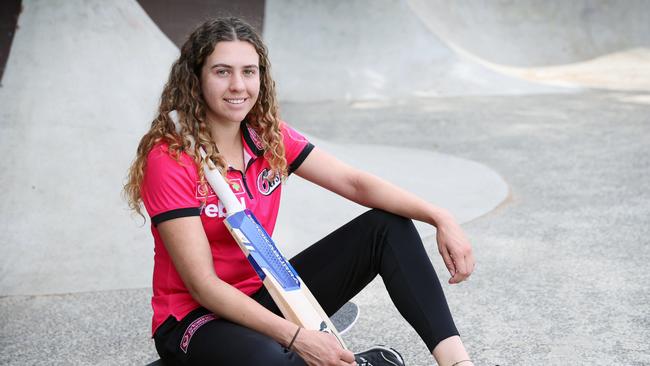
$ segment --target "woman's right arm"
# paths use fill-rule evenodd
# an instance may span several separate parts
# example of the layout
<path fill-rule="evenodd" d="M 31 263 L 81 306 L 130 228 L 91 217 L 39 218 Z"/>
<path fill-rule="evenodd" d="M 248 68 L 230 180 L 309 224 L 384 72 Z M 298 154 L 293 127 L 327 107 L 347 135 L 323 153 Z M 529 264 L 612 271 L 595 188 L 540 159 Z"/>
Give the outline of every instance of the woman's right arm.
<path fill-rule="evenodd" d="M 285 347 L 289 344 L 297 329 L 296 325 L 270 311 L 245 294 L 219 278 L 214 270 L 211 250 L 199 216 L 189 216 L 165 221 L 156 226 L 175 267 L 192 297 L 201 305 L 220 317 L 230 321 L 255 330 L 272 338 Z M 348 365 L 354 362 L 354 355 L 349 351 L 343 350 L 333 336 L 316 331 L 310 331 L 302 329 L 292 348 L 310 365 Z"/>

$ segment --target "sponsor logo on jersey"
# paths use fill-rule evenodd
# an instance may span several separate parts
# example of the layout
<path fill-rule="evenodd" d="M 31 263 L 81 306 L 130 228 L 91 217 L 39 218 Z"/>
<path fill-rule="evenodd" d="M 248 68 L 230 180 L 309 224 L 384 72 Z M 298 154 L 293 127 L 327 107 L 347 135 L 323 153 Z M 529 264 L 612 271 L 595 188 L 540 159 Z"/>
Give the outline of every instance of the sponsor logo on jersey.
<path fill-rule="evenodd" d="M 236 196 L 242 196 L 246 194 L 242 181 L 240 178 L 236 178 L 232 179 L 229 179 L 231 189 Z"/>
<path fill-rule="evenodd" d="M 259 192 L 266 196 L 270 195 L 281 183 L 281 178 L 279 174 L 276 174 L 272 179 L 270 176 L 270 172 L 268 168 L 266 168 L 258 175 L 257 182 L 257 187 Z"/>
<path fill-rule="evenodd" d="M 195 197 L 198 199 L 204 199 L 208 198 L 217 197 L 211 186 L 207 183 L 203 184 L 198 180 L 196 183 L 196 190 Z M 245 191 L 242 182 L 241 178 L 236 178 L 232 179 L 229 179 L 231 189 L 236 196 L 245 195 Z"/>
<path fill-rule="evenodd" d="M 202 210 L 204 214 L 208 217 L 213 218 L 223 218 L 227 216 L 226 208 L 220 200 L 215 203 L 210 203 L 204 206 Z M 246 202 L 245 197 L 239 197 L 241 205 L 245 210 L 246 206 Z"/>
<path fill-rule="evenodd" d="M 202 183 L 198 180 L 196 183 L 196 190 L 195 197 L 198 199 L 202 199 L 216 197 L 216 194 L 208 183 Z"/>
<path fill-rule="evenodd" d="M 220 218 L 226 217 L 226 211 L 225 207 L 214 192 L 209 184 L 202 185 L 199 180 L 197 183 L 197 199 L 216 198 L 216 202 L 212 202 L 203 206 L 202 211 L 205 215 L 211 218 L 219 217 Z M 231 189 L 237 198 L 238 197 L 243 207 L 246 208 L 246 204 L 245 197 L 246 193 L 241 180 L 242 179 L 237 178 L 233 179 L 229 179 Z"/>

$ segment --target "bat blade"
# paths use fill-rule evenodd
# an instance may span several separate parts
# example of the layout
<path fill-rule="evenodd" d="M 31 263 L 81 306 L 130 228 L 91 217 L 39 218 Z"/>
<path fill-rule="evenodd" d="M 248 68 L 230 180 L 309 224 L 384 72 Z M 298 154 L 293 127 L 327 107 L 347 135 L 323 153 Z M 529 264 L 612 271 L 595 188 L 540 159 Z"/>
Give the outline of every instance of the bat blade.
<path fill-rule="evenodd" d="M 324 331 L 333 334 L 345 349 L 347 348 L 331 321 L 302 281 L 293 267 L 281 253 L 270 236 L 249 210 L 243 210 L 228 216 L 224 221 L 229 230 L 244 253 L 263 281 L 265 286 L 285 317 L 289 320 L 307 329 Z"/>
<path fill-rule="evenodd" d="M 261 278 L 264 279 L 264 274 L 259 272 L 259 269 L 265 269 L 276 279 L 283 290 L 288 291 L 299 289 L 301 284 L 297 274 L 289 262 L 285 260 L 273 241 L 249 210 L 244 210 L 228 216 L 225 221 L 236 240 L 248 250 L 248 254 L 257 266 L 256 269 Z"/>

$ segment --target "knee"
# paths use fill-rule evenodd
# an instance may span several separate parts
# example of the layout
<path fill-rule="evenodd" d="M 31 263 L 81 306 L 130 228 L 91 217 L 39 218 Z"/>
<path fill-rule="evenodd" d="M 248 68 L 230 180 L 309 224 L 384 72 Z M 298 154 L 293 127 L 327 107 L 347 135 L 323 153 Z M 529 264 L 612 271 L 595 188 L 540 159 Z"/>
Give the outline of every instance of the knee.
<path fill-rule="evenodd" d="M 373 209 L 365 213 L 368 224 L 372 231 L 375 239 L 372 241 L 377 245 L 382 246 L 376 251 L 383 253 L 387 245 L 388 246 L 401 250 L 408 248 L 423 248 L 423 244 L 420 236 L 414 225 L 412 220 L 401 216 L 377 209 Z"/>
<path fill-rule="evenodd" d="M 372 209 L 363 214 L 364 219 L 367 220 L 367 224 L 375 227 L 384 232 L 388 231 L 413 232 L 417 233 L 414 225 L 411 219 L 378 209 Z"/>

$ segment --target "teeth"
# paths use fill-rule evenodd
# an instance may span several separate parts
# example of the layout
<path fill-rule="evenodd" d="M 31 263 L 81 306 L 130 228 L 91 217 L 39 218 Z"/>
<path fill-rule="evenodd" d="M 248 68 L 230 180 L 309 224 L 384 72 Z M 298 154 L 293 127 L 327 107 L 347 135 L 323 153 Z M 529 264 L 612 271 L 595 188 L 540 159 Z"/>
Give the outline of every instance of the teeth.
<path fill-rule="evenodd" d="M 226 102 L 233 104 L 240 104 L 244 102 L 246 100 L 243 98 L 241 99 L 225 99 Z"/>

